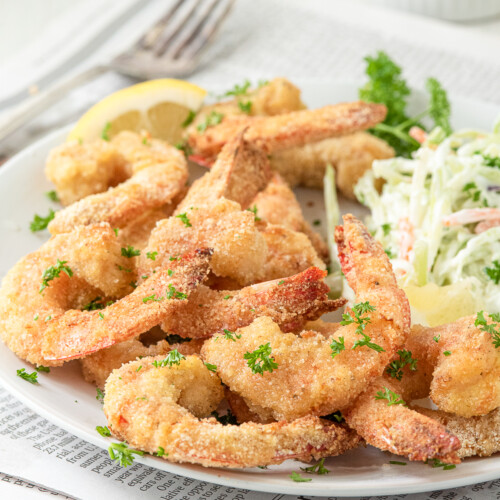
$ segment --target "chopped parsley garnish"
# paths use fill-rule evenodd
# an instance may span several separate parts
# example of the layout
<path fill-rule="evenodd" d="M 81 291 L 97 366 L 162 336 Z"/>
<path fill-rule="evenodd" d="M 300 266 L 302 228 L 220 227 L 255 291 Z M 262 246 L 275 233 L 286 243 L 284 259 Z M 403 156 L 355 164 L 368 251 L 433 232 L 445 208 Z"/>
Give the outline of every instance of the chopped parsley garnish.
<path fill-rule="evenodd" d="M 250 81 L 246 78 L 244 82 L 242 85 L 236 84 L 235 84 L 233 88 L 227 91 L 220 96 L 221 98 L 226 97 L 237 96 L 241 96 L 246 95 L 251 85 Z"/>
<path fill-rule="evenodd" d="M 146 257 L 147 255 L 147 258 L 153 261 L 155 261 L 158 254 L 158 252 L 157 251 L 153 251 L 151 252 L 147 252 Z"/>
<path fill-rule="evenodd" d="M 450 356 L 451 355 L 451 351 L 445 351 L 442 353 L 446 356 Z"/>
<path fill-rule="evenodd" d="M 278 364 L 276 363 L 274 358 L 271 356 L 272 350 L 269 341 L 268 343 L 261 345 L 254 351 L 245 353 L 244 358 L 247 362 L 248 366 L 254 374 L 259 374 L 263 376 L 265 370 L 271 373 L 278 368 Z"/>
<path fill-rule="evenodd" d="M 206 116 L 205 120 L 196 127 L 198 131 L 202 133 L 206 131 L 207 128 L 220 124 L 224 116 L 222 113 L 218 113 L 218 112 L 214 110 L 207 116 Z"/>
<path fill-rule="evenodd" d="M 490 280 L 492 280 L 497 286 L 500 282 L 500 263 L 497 259 L 492 262 L 492 267 L 486 267 L 485 266 L 484 271 Z"/>
<path fill-rule="evenodd" d="M 167 272 L 168 276 L 172 277 L 171 276 L 175 273 L 174 272 L 172 269 L 168 269 Z M 147 279 L 147 276 L 146 277 Z"/>
<path fill-rule="evenodd" d="M 48 199 L 53 202 L 60 202 L 60 200 L 56 191 L 54 190 L 52 190 L 45 193 Z"/>
<path fill-rule="evenodd" d="M 321 220 L 317 219 L 313 221 L 313 225 L 316 226 L 320 226 L 321 224 Z"/>
<path fill-rule="evenodd" d="M 251 112 L 252 106 L 252 102 L 250 101 L 245 101 L 247 102 L 240 101 L 239 103 L 238 101 L 238 106 L 241 111 L 246 114 L 250 114 Z"/>
<path fill-rule="evenodd" d="M 166 367 L 166 366 L 170 367 L 174 365 L 179 365 L 182 360 L 186 359 L 185 356 L 180 353 L 177 349 L 172 349 L 168 354 L 166 358 L 159 362 L 155 360 L 152 364 L 156 367 Z"/>
<path fill-rule="evenodd" d="M 384 251 L 388 257 L 389 259 L 393 259 L 397 256 L 396 255 L 391 248 L 385 248 Z"/>
<path fill-rule="evenodd" d="M 133 246 L 129 245 L 126 248 L 122 247 L 121 250 L 121 255 L 125 257 L 130 258 L 137 256 L 139 256 L 141 252 L 140 251 L 139 249 L 135 249 Z"/>
<path fill-rule="evenodd" d="M 165 451 L 163 447 L 158 447 L 158 451 L 156 452 L 156 456 L 160 457 L 164 456 L 168 456 L 168 453 L 165 453 Z"/>
<path fill-rule="evenodd" d="M 436 335 L 438 336 L 434 336 L 433 339 L 436 343 L 438 343 L 441 337 L 441 335 Z"/>
<path fill-rule="evenodd" d="M 389 464 L 395 465 L 406 466 L 407 464 L 406 462 L 394 461 L 389 461 Z"/>
<path fill-rule="evenodd" d="M 177 291 L 174 286 L 170 283 L 168 285 L 168 289 L 166 293 L 166 298 L 169 299 L 174 299 L 183 300 L 187 299 L 187 295 L 188 294 Z"/>
<path fill-rule="evenodd" d="M 444 471 L 445 470 L 451 470 L 456 468 L 456 465 L 452 464 L 447 464 L 442 462 L 438 459 L 433 459 L 431 460 L 426 460 L 425 463 L 431 465 L 432 468 L 437 468 L 442 467 Z"/>
<path fill-rule="evenodd" d="M 495 348 L 500 348 L 500 313 L 489 314 L 489 318 L 495 323 L 488 324 L 483 311 L 478 311 L 476 319 L 474 325 L 480 328 L 481 331 L 484 331 L 490 334 L 492 338 L 493 344 Z"/>
<path fill-rule="evenodd" d="M 174 146 L 178 149 L 182 151 L 183 151 L 185 156 L 188 157 L 193 153 L 193 151 L 190 145 L 185 141 L 180 141 Z"/>
<path fill-rule="evenodd" d="M 96 388 L 96 394 L 97 392 L 96 399 L 97 400 L 103 402 L 104 398 L 104 394 L 102 390 L 100 388 Z"/>
<path fill-rule="evenodd" d="M 381 225 L 381 226 L 384 236 L 388 236 L 390 234 L 391 228 L 391 224 L 389 223 L 385 223 Z"/>
<path fill-rule="evenodd" d="M 149 146 L 150 144 L 147 137 L 143 137 L 142 142 L 143 145 Z"/>
<path fill-rule="evenodd" d="M 116 460 L 122 467 L 126 467 L 133 464 L 134 459 L 133 454 L 143 456 L 144 452 L 137 450 L 132 449 L 128 447 L 126 443 L 112 443 L 108 449 L 109 456 L 112 460 Z"/>
<path fill-rule="evenodd" d="M 365 334 L 364 330 L 367 324 L 371 323 L 371 318 L 365 315 L 369 312 L 375 311 L 375 307 L 370 305 L 369 302 L 358 303 L 354 305 L 349 313 L 343 313 L 341 324 L 343 326 L 353 324 L 357 324 L 355 332 L 359 335 L 363 335 L 363 339 L 357 340 L 351 349 L 356 349 L 357 347 L 366 346 L 378 352 L 386 352 L 380 345 L 371 342 L 371 337 Z"/>
<path fill-rule="evenodd" d="M 99 315 L 99 319 L 102 320 L 104 319 L 104 314 L 101 312 L 99 312 L 98 315 Z"/>
<path fill-rule="evenodd" d="M 258 210 L 256 205 L 252 206 L 254 207 L 248 208 L 245 210 L 252 212 L 254 215 L 254 221 L 257 222 L 261 221 L 261 219 L 262 218 L 258 217 L 257 212 Z"/>
<path fill-rule="evenodd" d="M 142 365 L 141 365 L 134 371 L 138 372 L 142 369 Z"/>
<path fill-rule="evenodd" d="M 315 474 L 322 475 L 327 474 L 331 471 L 324 467 L 324 463 L 325 459 L 323 457 L 318 463 L 314 465 L 309 467 L 301 468 L 301 470 L 307 473 L 311 474 Z"/>
<path fill-rule="evenodd" d="M 160 302 L 164 300 L 164 297 L 156 297 L 156 294 L 153 294 L 149 296 L 143 298 L 143 303 L 147 303 L 151 301 L 154 302 Z"/>
<path fill-rule="evenodd" d="M 332 358 L 333 358 L 341 352 L 345 350 L 344 337 L 339 337 L 338 341 L 334 339 L 332 341 L 330 345 L 332 352 L 331 354 Z"/>
<path fill-rule="evenodd" d="M 38 374 L 36 371 L 30 374 L 26 372 L 25 368 L 24 368 L 16 370 L 17 376 L 18 376 L 32 384 L 37 384 L 38 382 L 37 378 Z"/>
<path fill-rule="evenodd" d="M 397 353 L 399 356 L 399 360 L 395 360 L 390 363 L 386 370 L 386 371 L 392 378 L 396 378 L 397 380 L 401 380 L 403 375 L 403 369 L 407 364 L 412 372 L 417 370 L 416 363 L 417 365 L 417 360 L 412 358 L 412 354 L 411 351 L 406 350 L 398 350 Z"/>
<path fill-rule="evenodd" d="M 472 201 L 476 202 L 480 201 L 481 196 L 481 192 L 478 188 L 477 190 L 477 186 L 474 182 L 470 182 L 466 184 L 465 185 L 463 189 L 462 189 Z M 485 206 L 487 206 L 487 201 L 483 199 L 483 206 L 486 202 Z"/>
<path fill-rule="evenodd" d="M 61 261 L 58 259 L 56 265 L 48 267 L 44 272 L 42 276 L 42 282 L 39 289 L 39 293 L 42 293 L 44 289 L 49 286 L 49 282 L 59 277 L 61 272 L 66 273 L 69 277 L 73 277 L 73 272 L 70 267 L 66 265 L 67 261 Z"/>
<path fill-rule="evenodd" d="M 405 402 L 400 396 L 384 386 L 384 391 L 379 391 L 376 393 L 375 400 L 387 400 L 387 406 L 390 406 L 400 404 L 406 406 Z"/>
<path fill-rule="evenodd" d="M 117 268 L 121 271 L 128 272 L 126 273 L 131 273 L 132 271 L 132 269 L 126 268 L 118 264 L 117 263 Z"/>
<path fill-rule="evenodd" d="M 196 115 L 196 112 L 190 109 L 188 115 L 184 121 L 181 125 L 184 128 L 188 127 L 193 121 Z"/>
<path fill-rule="evenodd" d="M 137 288 L 137 283 L 136 281 L 132 281 L 128 284 L 134 289 Z"/>
<path fill-rule="evenodd" d="M 30 229 L 33 233 L 34 232 L 40 231 L 46 229 L 49 223 L 54 219 L 55 215 L 55 214 L 54 210 L 50 209 L 49 210 L 49 214 L 45 217 L 40 216 L 37 214 L 34 215 L 34 219 L 33 220 L 30 224 Z"/>
<path fill-rule="evenodd" d="M 204 363 L 208 370 L 215 373 L 217 370 L 217 366 L 213 364 L 207 363 L 209 362 L 204 362 Z"/>
<path fill-rule="evenodd" d="M 333 413 L 325 416 L 321 418 L 340 423 L 346 421 L 340 411 L 337 411 Z"/>
<path fill-rule="evenodd" d="M 119 228 L 113 228 L 113 230 L 115 234 L 116 238 L 117 237 L 119 232 Z"/>
<path fill-rule="evenodd" d="M 41 365 L 39 365 L 35 367 L 35 369 L 37 372 L 41 372 L 50 373 L 50 367 L 48 367 Z"/>
<path fill-rule="evenodd" d="M 109 142 L 110 140 L 109 134 L 111 127 L 111 123 L 109 122 L 107 122 L 104 127 L 101 133 L 101 138 L 104 140 Z"/>
<path fill-rule="evenodd" d="M 241 338 L 241 334 L 239 334 L 239 335 L 227 329 L 223 329 L 224 334 L 224 338 L 228 340 L 236 341 L 236 339 L 240 339 Z"/>
<path fill-rule="evenodd" d="M 37 321 L 39 319 L 39 315 L 40 314 L 36 313 L 33 318 L 34 321 Z"/>
<path fill-rule="evenodd" d="M 186 213 L 182 213 L 175 216 L 175 217 L 180 219 L 184 224 L 187 227 L 192 227 L 192 225 Z"/>
<path fill-rule="evenodd" d="M 215 418 L 217 421 L 223 425 L 239 425 L 235 416 L 231 411 L 232 410 L 228 409 L 226 414 L 224 415 L 219 415 L 217 411 L 212 411 L 211 416 Z"/>
<path fill-rule="evenodd" d="M 176 334 L 168 334 L 165 338 L 165 339 L 169 344 L 180 343 L 188 342 L 192 340 L 191 338 L 185 338 L 180 336 Z"/>
<path fill-rule="evenodd" d="M 101 436 L 106 437 L 110 437 L 111 435 L 111 433 L 108 427 L 106 426 L 96 426 L 96 430 Z"/>
<path fill-rule="evenodd" d="M 223 297 L 224 300 L 228 300 L 232 298 L 232 297 L 231 295 L 227 295 Z"/>
<path fill-rule="evenodd" d="M 309 482 L 313 480 L 310 478 L 306 478 L 302 477 L 300 473 L 294 472 L 292 472 L 290 476 L 291 479 L 295 482 Z"/>
<path fill-rule="evenodd" d="M 168 260 L 172 261 L 176 260 L 180 260 L 180 257 L 177 255 L 172 255 L 172 257 L 169 257 Z M 158 253 L 157 251 L 156 253 Z"/>

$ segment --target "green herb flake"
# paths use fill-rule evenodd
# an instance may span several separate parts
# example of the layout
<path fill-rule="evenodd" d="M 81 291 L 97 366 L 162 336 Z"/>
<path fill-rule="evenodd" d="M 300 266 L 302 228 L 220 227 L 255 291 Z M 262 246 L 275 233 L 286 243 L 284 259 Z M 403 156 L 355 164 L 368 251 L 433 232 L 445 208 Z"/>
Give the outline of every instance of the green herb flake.
<path fill-rule="evenodd" d="M 400 396 L 384 386 L 384 391 L 379 391 L 376 393 L 375 400 L 387 400 L 387 406 L 390 406 L 400 404 L 406 406 L 405 402 Z"/>
<path fill-rule="evenodd" d="M 236 334 L 233 332 L 227 329 L 223 329 L 224 334 L 224 338 L 228 340 L 236 341 L 236 339 L 240 339 L 241 338 L 241 334 Z"/>
<path fill-rule="evenodd" d="M 48 367 L 41 365 L 39 365 L 35 367 L 35 370 L 40 373 L 40 372 L 49 373 L 50 373 L 50 367 Z"/>
<path fill-rule="evenodd" d="M 456 468 L 456 465 L 452 464 L 447 464 L 443 462 L 442 462 L 438 459 L 433 459 L 431 460 L 426 460 L 424 463 L 431 465 L 432 468 L 438 468 L 442 467 L 444 471 L 445 470 L 451 470 Z"/>
<path fill-rule="evenodd" d="M 389 464 L 402 466 L 406 466 L 407 464 L 406 462 L 394 461 L 389 461 Z"/>
<path fill-rule="evenodd" d="M 179 365 L 182 360 L 186 359 L 185 356 L 180 353 L 177 349 L 173 349 L 168 353 L 167 357 L 160 361 L 156 360 L 151 364 L 157 368 L 162 367 L 170 367 L 174 365 Z"/>
<path fill-rule="evenodd" d="M 492 262 L 492 267 L 486 267 L 485 266 L 484 271 L 490 280 L 492 280 L 497 286 L 500 282 L 500 263 L 497 259 Z"/>
<path fill-rule="evenodd" d="M 250 208 L 248 208 L 245 210 L 252 212 L 254 215 L 254 221 L 257 222 L 261 221 L 261 219 L 257 214 L 258 210 L 257 205 L 254 204 L 254 206 Z"/>
<path fill-rule="evenodd" d="M 204 363 L 208 370 L 215 373 L 216 371 L 217 373 L 217 366 L 213 364 L 207 363 L 209 362 L 204 362 Z"/>
<path fill-rule="evenodd" d="M 158 254 L 158 252 L 157 251 L 153 251 L 151 252 L 147 252 L 146 254 L 147 258 L 153 261 L 155 261 Z"/>
<path fill-rule="evenodd" d="M 397 380 L 401 380 L 403 375 L 403 368 L 408 365 L 411 371 L 417 371 L 417 360 L 412 358 L 412 354 L 411 351 L 405 350 L 398 350 L 397 353 L 399 356 L 399 360 L 395 360 L 390 363 L 386 370 L 386 371 L 392 378 L 396 378 Z"/>
<path fill-rule="evenodd" d="M 68 275 L 66 276 L 73 277 L 73 272 L 70 267 L 67 266 L 67 261 L 60 261 L 58 258 L 55 266 L 51 266 L 47 268 L 44 272 L 42 276 L 42 281 L 39 289 L 39 293 L 42 293 L 44 289 L 49 286 L 49 282 L 59 277 L 61 272 L 63 272 Z"/>
<path fill-rule="evenodd" d="M 486 332 L 490 334 L 492 338 L 492 342 L 495 348 L 500 348 L 500 313 L 489 314 L 489 318 L 493 321 L 490 325 L 484 316 L 484 311 L 478 311 L 476 319 L 474 325 L 482 331 Z"/>
<path fill-rule="evenodd" d="M 109 134 L 111 129 L 111 123 L 109 122 L 107 122 L 104 127 L 101 133 L 101 138 L 104 140 L 109 142 L 110 140 Z"/>
<path fill-rule="evenodd" d="M 389 223 L 385 223 L 381 225 L 381 226 L 384 236 L 388 236 L 390 234 L 391 228 L 391 224 Z"/>
<path fill-rule="evenodd" d="M 332 341 L 330 345 L 331 350 L 332 350 L 331 354 L 332 358 L 334 358 L 341 352 L 345 350 L 344 337 L 339 337 L 339 339 L 338 340 L 332 339 Z"/>
<path fill-rule="evenodd" d="M 184 224 L 187 227 L 192 227 L 192 225 L 186 213 L 182 213 L 175 216 L 175 217 L 180 219 Z"/>
<path fill-rule="evenodd" d="M 106 437 L 110 437 L 111 435 L 111 433 L 108 427 L 106 426 L 96 426 L 96 430 L 101 436 Z"/>
<path fill-rule="evenodd" d="M 40 216 L 37 214 L 34 215 L 34 219 L 30 224 L 30 229 L 32 232 L 36 232 L 40 231 L 45 230 L 50 222 L 54 219 L 55 215 L 55 211 L 49 208 L 49 214 L 45 217 Z"/>
<path fill-rule="evenodd" d="M 251 112 L 252 106 L 252 102 L 250 101 L 245 101 L 247 102 L 240 101 L 238 104 L 239 109 L 244 113 L 249 115 Z"/>
<path fill-rule="evenodd" d="M 213 110 L 210 114 L 206 116 L 205 120 L 196 127 L 199 132 L 204 133 L 207 129 L 208 128 L 217 125 L 221 123 L 224 116 L 223 114 Z"/>
<path fill-rule="evenodd" d="M 158 446 L 158 450 L 155 455 L 159 457 L 168 456 L 168 453 L 165 453 L 165 452 L 164 448 L 160 446 L 159 448 Z"/>
<path fill-rule="evenodd" d="M 313 480 L 310 478 L 306 478 L 302 477 L 300 473 L 294 472 L 291 473 L 290 478 L 295 482 L 309 482 Z"/>
<path fill-rule="evenodd" d="M 143 456 L 144 452 L 137 450 L 132 449 L 128 447 L 126 443 L 114 443 L 108 448 L 108 452 L 111 459 L 117 461 L 122 467 L 126 467 L 133 464 L 134 459 L 134 454 L 141 456 Z"/>
<path fill-rule="evenodd" d="M 21 377 L 23 379 L 32 384 L 37 384 L 38 382 L 37 378 L 38 374 L 36 371 L 30 374 L 26 372 L 25 368 L 24 368 L 16 370 L 17 376 Z"/>
<path fill-rule="evenodd" d="M 263 376 L 265 371 L 271 373 L 278 368 L 278 364 L 276 363 L 274 358 L 271 356 L 272 350 L 269 341 L 268 343 L 261 345 L 255 350 L 251 352 L 246 352 L 244 355 L 244 359 L 247 360 L 247 365 L 251 370 L 253 374 L 259 374 Z"/>
<path fill-rule="evenodd" d="M 193 121 L 196 115 L 196 112 L 192 110 L 189 110 L 189 112 L 186 118 L 181 125 L 184 128 L 188 127 Z"/>
<path fill-rule="evenodd" d="M 326 468 L 324 467 L 324 463 L 325 459 L 323 457 L 318 463 L 314 465 L 309 467 L 301 468 L 301 470 L 309 474 L 313 474 L 322 475 L 328 474 L 330 471 Z"/>
<path fill-rule="evenodd" d="M 45 193 L 45 194 L 50 201 L 55 202 L 60 202 L 60 200 L 56 191 L 54 190 L 52 190 Z"/>
<path fill-rule="evenodd" d="M 122 247 L 121 250 L 121 255 L 128 258 L 139 256 L 141 252 L 140 251 L 139 249 L 135 249 L 133 246 L 129 245 L 126 248 Z"/>
<path fill-rule="evenodd" d="M 100 388 L 96 388 L 96 400 L 103 402 L 104 398 L 104 394 L 102 390 Z"/>
<path fill-rule="evenodd" d="M 450 356 L 451 355 L 451 351 L 445 351 L 442 353 L 446 356 Z"/>

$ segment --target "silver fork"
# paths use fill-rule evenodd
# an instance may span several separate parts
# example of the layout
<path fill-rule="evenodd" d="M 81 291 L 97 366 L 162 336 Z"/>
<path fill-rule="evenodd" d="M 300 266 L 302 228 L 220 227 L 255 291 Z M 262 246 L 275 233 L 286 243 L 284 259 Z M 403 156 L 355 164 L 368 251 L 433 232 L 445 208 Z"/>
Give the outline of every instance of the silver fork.
<path fill-rule="evenodd" d="M 235 0 L 176 0 L 166 13 L 132 46 L 107 63 L 92 67 L 44 90 L 32 96 L 20 105 L 0 122 L 0 141 L 48 108 L 68 92 L 106 72 L 112 70 L 141 79 L 147 79 L 165 77 L 185 77 L 192 73 L 198 65 L 202 53 L 214 36 L 233 5 Z"/>

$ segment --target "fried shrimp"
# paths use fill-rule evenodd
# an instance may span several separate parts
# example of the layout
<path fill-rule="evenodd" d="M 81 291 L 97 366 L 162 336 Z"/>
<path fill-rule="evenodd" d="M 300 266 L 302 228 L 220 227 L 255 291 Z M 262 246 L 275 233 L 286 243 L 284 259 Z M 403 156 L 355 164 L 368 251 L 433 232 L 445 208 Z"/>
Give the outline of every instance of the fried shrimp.
<path fill-rule="evenodd" d="M 405 295 L 398 287 L 387 256 L 380 245 L 372 237 L 364 226 L 353 215 L 345 215 L 343 227 L 336 227 L 336 239 L 343 271 L 359 302 L 345 317 L 344 326 L 335 326 L 333 334 L 327 338 L 321 333 L 304 332 L 299 336 L 284 333 L 270 318 L 260 317 L 247 327 L 239 329 L 233 339 L 228 339 L 223 335 L 217 335 L 206 341 L 202 349 L 202 355 L 209 362 L 216 365 L 219 376 L 231 390 L 241 395 L 253 411 L 252 404 L 270 409 L 275 419 L 291 420 L 307 415 L 325 415 L 348 407 L 370 382 L 382 374 L 387 364 L 406 339 L 409 328 L 409 306 Z M 258 354 L 264 349 L 260 363 L 267 363 L 268 371 L 252 369 L 250 359 Z"/>
<path fill-rule="evenodd" d="M 344 300 L 328 300 L 329 289 L 323 280 L 327 273 L 316 268 L 311 268 L 296 275 L 284 279 L 252 285 L 237 291 L 216 291 L 202 285 L 193 293 L 188 301 L 173 315 L 167 318 L 162 324 L 162 328 L 167 332 L 190 338 L 206 338 L 225 329 L 232 331 L 249 324 L 259 316 L 270 316 L 285 331 L 295 331 L 302 327 L 305 321 L 315 319 L 328 312 L 335 310 L 344 304 Z"/>
<path fill-rule="evenodd" d="M 201 283 L 208 273 L 211 250 L 203 249 L 189 253 L 163 267 L 130 294 L 101 310 L 85 311 L 70 310 L 54 318 L 47 324 L 42 341 L 42 355 L 44 359 L 54 363 L 81 357 L 137 336 L 148 331 L 166 318 L 169 314 L 174 314 L 182 303 L 197 286 Z"/>
<path fill-rule="evenodd" d="M 329 254 L 327 245 L 319 234 L 314 231 L 304 218 L 301 208 L 293 192 L 278 174 L 275 174 L 265 189 L 258 194 L 251 204 L 255 210 L 256 216 L 272 224 L 280 225 L 287 229 L 304 233 L 309 239 L 313 245 L 318 255 L 327 262 Z"/>
<path fill-rule="evenodd" d="M 206 466 L 239 468 L 277 464 L 291 458 L 308 461 L 314 458 L 338 455 L 357 445 L 359 438 L 346 428 L 314 417 L 306 417 L 290 423 L 280 422 L 265 425 L 250 423 L 224 426 L 213 418 L 207 418 L 223 398 L 224 393 L 218 377 L 208 369 L 197 356 L 188 356 L 177 364 L 165 362 L 162 357 L 146 358 L 125 365 L 111 374 L 105 385 L 104 410 L 112 433 L 132 446 L 154 454 L 162 447 L 164 451 L 163 457 L 170 461 L 194 463 Z"/>
<path fill-rule="evenodd" d="M 370 128 L 384 119 L 387 111 L 384 105 L 371 103 L 357 102 L 336 104 L 313 110 L 302 110 L 269 117 L 231 116 L 222 119 L 222 123 L 208 128 L 201 133 L 195 127 L 189 130 L 188 141 L 195 154 L 209 160 L 215 158 L 226 142 L 230 140 L 236 131 L 248 127 L 244 138 L 259 148 L 269 153 L 301 146 L 308 143 L 315 142 L 331 137 L 343 135 Z"/>
<path fill-rule="evenodd" d="M 500 349 L 494 345 L 492 335 L 475 324 L 478 316 L 468 316 L 451 323 L 433 328 L 416 325 L 412 328 L 405 347 L 418 362 L 418 371 L 405 371 L 402 380 L 404 395 L 410 400 L 429 396 L 439 409 L 465 417 L 484 415 L 500 407 Z"/>
<path fill-rule="evenodd" d="M 322 188 L 326 165 L 331 164 L 335 168 L 337 186 L 342 194 L 348 198 L 355 199 L 353 188 L 361 176 L 370 169 L 374 160 L 390 158 L 394 157 L 394 150 L 384 141 L 368 133 L 362 132 L 352 134 L 340 137 L 334 137 L 300 147 L 277 152 L 272 155 L 270 161 L 272 169 L 279 173 L 291 186 L 302 185 L 315 188 Z"/>
<path fill-rule="evenodd" d="M 90 195 L 57 212 L 55 217 L 48 226 L 49 231 L 54 234 L 71 231 L 75 226 L 103 222 L 107 222 L 113 227 L 121 228 L 132 222 L 146 211 L 157 209 L 169 204 L 183 189 L 188 177 L 187 165 L 184 156 L 181 151 L 161 141 L 150 139 L 149 145 L 143 144 L 139 136 L 131 132 L 122 132 L 112 140 L 124 153 L 125 160 L 131 175 L 127 180 L 105 191 Z"/>
<path fill-rule="evenodd" d="M 449 432 L 454 434 L 460 440 L 461 446 L 457 453 L 458 457 L 463 458 L 474 456 L 486 457 L 500 451 L 500 407 L 485 415 L 466 418 L 441 411 L 428 409 L 416 406 L 412 409 L 437 421 L 446 427 Z"/>
<path fill-rule="evenodd" d="M 54 236 L 37 250 L 21 259 L 5 276 L 0 291 L 0 335 L 7 346 L 23 359 L 36 364 L 49 364 L 42 354 L 43 339 L 51 321 L 73 308 L 81 309 L 87 303 L 99 296 L 106 300 L 119 298 L 131 291 L 130 282 L 132 273 L 124 273 L 120 268 L 131 267 L 129 259 L 121 255 L 121 246 L 115 234 L 107 224 L 77 228 L 74 232 Z"/>
<path fill-rule="evenodd" d="M 378 377 L 370 386 L 343 414 L 349 426 L 354 429 L 367 443 L 383 450 L 407 457 L 411 460 L 422 461 L 437 459 L 445 463 L 460 463 L 457 453 L 461 445 L 460 440 L 455 436 L 453 431 L 431 417 L 417 412 L 407 407 L 406 402 L 402 399 L 400 385 L 387 377 Z"/>
<path fill-rule="evenodd" d="M 195 340 L 186 342 L 170 344 L 165 340 L 161 340 L 154 344 L 147 346 L 142 343 L 140 339 L 133 338 L 128 340 L 118 343 L 108 348 L 103 349 L 80 360 L 82 371 L 84 378 L 87 382 L 92 383 L 101 388 L 103 388 L 108 377 L 113 370 L 119 368 L 124 364 L 139 358 L 155 356 L 165 356 L 174 349 L 185 356 L 199 353 L 204 340 Z"/>

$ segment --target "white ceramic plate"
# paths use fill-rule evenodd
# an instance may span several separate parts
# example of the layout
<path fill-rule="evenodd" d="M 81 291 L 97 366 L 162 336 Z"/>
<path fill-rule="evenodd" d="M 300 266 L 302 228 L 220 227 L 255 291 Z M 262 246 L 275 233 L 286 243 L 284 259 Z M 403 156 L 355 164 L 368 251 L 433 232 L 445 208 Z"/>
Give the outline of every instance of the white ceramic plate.
<path fill-rule="evenodd" d="M 435 469 L 420 463 L 409 463 L 405 467 L 389 464 L 389 460 L 398 458 L 369 447 L 354 450 L 340 457 L 328 459 L 326 464 L 332 473 L 325 476 L 313 476 L 310 483 L 294 483 L 289 476 L 291 472 L 298 471 L 301 464 L 291 461 L 265 470 L 257 469 L 238 470 L 210 469 L 192 465 L 178 465 L 150 456 L 138 458 L 139 462 L 176 474 L 228 486 L 266 492 L 314 496 L 364 496 L 409 493 L 450 488 L 493 479 L 500 476 L 500 455 L 482 459 L 470 459 L 452 470 Z M 22 367 L 31 368 L 0 343 L 0 382 L 17 397 L 39 414 L 78 436 L 103 448 L 107 448 L 111 440 L 100 436 L 95 430 L 96 425 L 106 425 L 100 403 L 95 400 L 96 389 L 82 380 L 78 364 L 74 362 L 52 370 L 50 374 L 39 374 L 40 385 L 32 385 L 16 376 L 16 370 Z M 0 247 L 0 276 L 4 274 L 20 257 L 37 248 L 48 238 L 48 234 L 33 234 L 28 229 L 34 213 L 46 214 L 51 204 L 43 194 L 52 188 L 44 174 L 44 161 L 50 149 L 63 141 L 67 131 L 57 131 L 13 158 L 0 169 L 0 232 L 2 240 Z M 499 106 L 458 99 L 454 103 L 454 127 L 481 127 L 488 131 L 500 110 Z M 300 85 L 304 90 L 304 99 L 311 108 L 340 101 L 356 99 L 356 84 L 304 83 Z M 298 195 L 309 220 L 322 219 L 324 228 L 324 206 L 321 191 L 299 189 Z M 343 203 L 342 210 L 359 212 L 360 208 L 352 203 Z M 311 200 L 315 206 L 307 206 Z"/>

